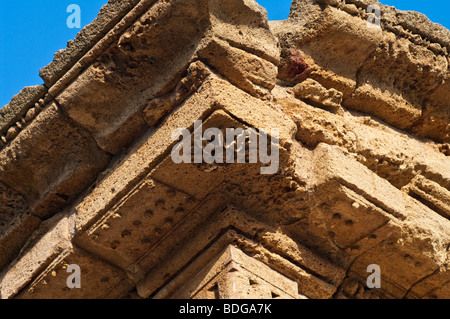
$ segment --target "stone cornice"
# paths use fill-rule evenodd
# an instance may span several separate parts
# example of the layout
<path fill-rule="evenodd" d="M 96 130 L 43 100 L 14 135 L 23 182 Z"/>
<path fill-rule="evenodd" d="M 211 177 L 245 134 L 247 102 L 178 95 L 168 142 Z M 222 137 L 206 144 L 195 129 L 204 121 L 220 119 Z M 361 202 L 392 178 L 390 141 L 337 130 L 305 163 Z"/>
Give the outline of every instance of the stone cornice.
<path fill-rule="evenodd" d="M 439 24 L 431 21 L 423 14 L 418 12 L 398 10 L 391 6 L 385 5 L 375 0 L 311 0 L 310 2 L 332 6 L 348 13 L 354 16 L 367 20 L 370 15 L 366 10 L 369 5 L 376 4 L 380 6 L 381 10 L 381 26 L 383 30 L 389 31 L 401 37 L 405 38 L 418 45 L 425 46 L 437 54 L 448 55 L 450 51 L 450 31 L 446 28 Z M 292 9 L 290 17 L 295 19 L 298 12 Z M 297 2 L 301 1 L 294 1 L 293 6 L 295 8 Z"/>

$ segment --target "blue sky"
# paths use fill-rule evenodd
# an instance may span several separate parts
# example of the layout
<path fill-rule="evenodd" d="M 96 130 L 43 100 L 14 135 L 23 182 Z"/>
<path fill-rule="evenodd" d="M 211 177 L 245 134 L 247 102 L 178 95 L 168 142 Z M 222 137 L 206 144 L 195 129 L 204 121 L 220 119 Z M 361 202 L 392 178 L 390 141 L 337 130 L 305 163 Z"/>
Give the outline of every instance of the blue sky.
<path fill-rule="evenodd" d="M 66 10 L 70 4 L 78 4 L 81 9 L 81 27 L 89 24 L 96 16 L 102 5 L 106 4 L 108 0 L 20 0 L 8 1 L 2 0 L 0 6 L 0 107 L 8 103 L 13 95 L 17 94 L 23 87 L 28 86 L 42 84 L 43 81 L 39 78 L 39 69 L 51 62 L 56 51 L 66 47 L 67 41 L 73 39 L 80 29 L 68 29 L 66 22 L 70 14 Z M 406 0 L 381 0 L 383 4 L 392 5 L 401 10 L 412 10 L 424 13 L 433 21 L 450 28 L 450 1 L 444 0 L 430 0 L 426 1 Z M 256 0 L 268 10 L 270 20 L 281 20 L 287 18 L 289 11 L 291 0 Z"/>

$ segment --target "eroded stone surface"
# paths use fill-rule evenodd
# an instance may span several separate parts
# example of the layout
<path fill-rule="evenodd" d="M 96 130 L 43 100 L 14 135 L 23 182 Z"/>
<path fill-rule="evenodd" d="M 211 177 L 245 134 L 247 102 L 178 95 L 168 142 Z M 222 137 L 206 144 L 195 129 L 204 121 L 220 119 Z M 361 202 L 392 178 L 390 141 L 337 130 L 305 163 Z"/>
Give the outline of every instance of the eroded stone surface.
<path fill-rule="evenodd" d="M 381 28 L 368 28 L 364 11 L 368 4 L 363 2 L 352 4 L 345 4 L 341 1 L 309 0 L 294 1 L 290 19 L 276 26 L 274 31 L 278 36 L 284 51 L 297 49 L 311 68 L 311 77 L 326 87 L 338 89 L 344 94 L 343 106 L 375 115 L 394 126 L 434 140 L 448 142 L 449 135 L 447 86 L 446 81 L 448 74 L 448 30 L 434 25 L 419 14 L 396 11 L 393 7 L 382 6 Z M 440 30 L 442 37 L 436 39 L 435 30 Z M 442 48 L 436 52 L 432 43 Z M 418 25 L 407 21 L 417 21 Z M 424 41 L 415 41 L 416 37 Z"/>
<path fill-rule="evenodd" d="M 291 299 L 297 298 L 302 299 L 305 297 L 298 295 L 298 287 L 297 283 L 284 277 L 264 264 L 247 256 L 240 250 L 230 245 L 226 249 L 223 254 L 211 262 L 193 278 L 186 283 L 177 291 L 168 298 L 183 299 L 189 298 L 196 299 Z M 155 298 L 169 297 L 161 291 Z"/>
<path fill-rule="evenodd" d="M 0 151 L 0 181 L 12 187 L 24 196 L 35 215 L 41 217 L 48 217 L 59 210 L 96 179 L 96 175 L 106 167 L 109 161 L 109 156 L 99 148 L 89 133 L 81 129 L 74 123 L 60 110 L 56 104 L 52 103 L 42 111 L 32 123 L 27 127 L 8 145 Z"/>
<path fill-rule="evenodd" d="M 266 11 L 252 0 L 191 0 L 175 1 L 110 1 L 94 23 L 85 29 L 41 73 L 48 88 L 41 87 L 24 90 L 3 113 L 0 124 L 0 298 L 335 298 L 449 298 L 450 197 L 449 116 L 449 31 L 431 23 L 423 15 L 382 7 L 382 28 L 367 28 L 367 7 L 373 1 L 294 0 L 288 20 L 268 23 Z M 201 119 L 203 131 L 215 127 L 225 134 L 227 128 L 256 129 L 259 141 L 263 130 L 279 129 L 279 170 L 273 175 L 261 174 L 262 163 L 175 163 L 171 157 L 173 130 L 185 127 L 192 136 L 196 134 L 194 122 Z M 69 289 L 66 284 L 69 264 L 81 266 L 82 289 Z M 374 263 L 382 269 L 380 290 L 367 288 L 367 267 Z"/>

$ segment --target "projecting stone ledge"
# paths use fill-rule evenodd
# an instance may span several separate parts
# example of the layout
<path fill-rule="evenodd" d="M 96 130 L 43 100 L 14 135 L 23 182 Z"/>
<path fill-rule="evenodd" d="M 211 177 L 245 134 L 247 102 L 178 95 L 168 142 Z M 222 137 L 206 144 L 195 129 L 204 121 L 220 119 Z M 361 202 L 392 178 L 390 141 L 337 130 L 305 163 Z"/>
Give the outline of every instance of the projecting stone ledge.
<path fill-rule="evenodd" d="M 382 29 L 367 29 L 366 1 L 294 0 L 289 20 L 268 23 L 266 11 L 251 0 L 174 0 L 109 1 L 96 21 L 82 31 L 66 50 L 55 54 L 55 61 L 41 71 L 47 86 L 26 89 L 2 111 L 0 157 L 0 298 L 449 298 L 450 203 L 448 30 L 439 28 L 420 15 L 382 6 Z M 172 140 L 172 132 L 181 127 L 192 137 L 214 127 L 226 135 L 227 128 L 254 128 L 259 142 L 263 130 L 278 129 L 279 170 L 273 175 L 261 174 L 263 163 L 175 163 L 170 153 L 178 141 Z M 66 282 L 69 265 L 81 266 L 82 289 L 70 289 Z M 376 264 L 381 268 L 381 289 L 367 288 L 367 266 Z M 201 119 L 201 130 L 193 124 Z"/>
<path fill-rule="evenodd" d="M 123 153 L 133 142 L 163 119 L 197 89 L 203 76 L 200 69 L 189 66 L 201 56 L 233 82 L 256 96 L 268 96 L 275 83 L 277 72 L 278 51 L 275 38 L 269 30 L 266 15 L 263 9 L 253 2 L 223 3 L 219 1 L 140 1 L 112 1 L 101 10 L 99 18 L 81 32 L 65 51 L 57 54 L 54 62 L 42 71 L 49 89 L 43 86 L 26 89 L 1 110 L 0 181 L 24 198 L 26 210 L 33 216 L 33 222 L 17 223 L 7 232 L 16 234 L 14 246 L 6 244 L 1 266 L 12 260 L 21 244 L 30 236 L 30 230 L 22 233 L 18 229 L 33 230 L 41 219 L 50 217 L 73 202 L 75 198 L 89 187 L 109 165 L 114 156 Z M 220 12 L 234 12 L 230 15 L 224 15 Z M 7 201 L 6 193 L 1 200 Z M 252 16 L 252 21 L 243 21 Z M 219 57 L 214 57 L 215 50 Z"/>

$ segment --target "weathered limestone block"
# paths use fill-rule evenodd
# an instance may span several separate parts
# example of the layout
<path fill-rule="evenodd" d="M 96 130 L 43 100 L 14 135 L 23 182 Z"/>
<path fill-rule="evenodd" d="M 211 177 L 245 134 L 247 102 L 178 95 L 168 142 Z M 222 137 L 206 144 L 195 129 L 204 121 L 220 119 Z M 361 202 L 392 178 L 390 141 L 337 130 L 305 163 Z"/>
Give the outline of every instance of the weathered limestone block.
<path fill-rule="evenodd" d="M 331 149 L 321 146 L 321 150 L 330 150 L 324 153 L 318 151 L 312 162 L 321 164 L 316 167 L 317 171 L 316 176 L 321 178 L 317 182 L 322 181 L 318 184 L 323 186 L 319 187 L 316 196 L 312 195 L 308 206 L 321 208 L 320 201 L 327 201 L 325 194 L 333 198 L 337 198 L 336 188 L 336 184 L 330 183 L 330 178 L 336 182 L 341 183 L 347 186 L 342 189 L 342 203 L 337 202 L 337 206 L 330 209 L 322 208 L 326 211 L 333 211 L 337 209 L 348 212 L 349 216 L 341 214 L 340 219 L 334 214 L 336 222 L 329 224 L 330 228 L 336 224 L 335 228 L 334 239 L 337 244 L 333 251 L 338 261 L 344 263 L 357 255 L 369 250 L 377 244 L 383 239 L 398 233 L 400 226 L 394 227 L 383 232 L 379 232 L 391 219 L 396 220 L 407 220 L 412 215 L 411 220 L 414 221 L 418 216 L 424 208 L 418 204 L 411 203 L 411 199 L 404 200 L 401 191 L 380 178 L 373 180 L 375 175 L 361 165 L 361 171 L 355 170 L 355 161 L 348 159 Z M 139 274 L 147 269 L 151 269 L 152 279 L 146 279 L 146 282 L 150 282 L 154 285 L 162 285 L 164 282 L 164 278 L 169 278 L 170 274 L 166 275 L 162 274 L 162 269 L 167 270 L 166 266 L 156 264 L 164 259 L 164 257 L 156 257 L 162 250 L 169 252 L 166 245 L 155 250 L 151 250 L 134 266 L 129 266 L 128 271 L 135 274 L 139 278 Z M 320 238 L 329 238 L 332 233 L 323 234 L 312 226 L 311 233 L 303 233 L 306 237 L 316 233 L 317 237 L 311 236 L 310 240 L 313 240 L 315 244 L 310 243 L 314 249 L 320 250 L 327 246 L 323 244 L 322 248 L 314 246 L 321 242 Z M 199 97 L 210 89 L 213 83 L 215 90 L 220 91 L 221 81 L 215 80 L 211 82 L 207 80 L 204 87 L 200 88 Z M 155 173 L 157 177 L 165 182 L 170 175 L 165 174 L 161 176 L 158 171 L 164 172 L 173 171 L 170 166 L 159 165 Z M 183 114 L 183 108 L 192 109 L 189 103 L 185 103 L 178 111 L 179 115 L 174 118 L 184 121 L 187 119 L 180 115 Z M 442 242 L 431 255 L 439 255 L 441 250 L 445 245 L 446 235 L 441 235 Z M 442 220 L 429 222 L 419 223 L 425 228 L 429 227 L 432 229 L 437 225 L 442 223 Z M 368 222 L 363 217 L 360 211 L 365 211 L 373 215 L 374 221 Z M 329 219 L 320 217 L 320 209 L 313 215 L 319 224 L 322 219 L 327 223 Z M 159 286 L 153 286 L 152 290 L 148 287 L 140 293 L 143 296 L 147 296 Z M 406 213 L 406 206 L 421 208 L 416 212 L 418 214 Z M 295 238 L 300 238 L 302 231 L 300 231 L 294 226 L 285 228 L 291 232 L 297 229 Z M 197 185 L 192 181 L 196 179 L 195 174 L 187 174 L 185 178 L 189 180 L 190 185 Z M 200 101 L 206 101 L 202 98 L 197 99 L 195 95 L 192 98 L 192 104 L 201 105 Z M 223 125 L 223 121 L 218 117 L 213 127 Z M 123 168 L 128 167 L 134 167 L 131 164 L 132 156 L 127 160 L 130 164 L 123 163 Z M 320 293 L 315 294 L 314 292 L 304 293 L 308 296 L 325 296 Z M 96 249 L 87 242 L 82 244 L 87 249 Z M 178 187 L 183 187 L 174 180 L 168 183 Z M 234 114 L 239 114 L 243 109 L 232 109 Z M 434 219 L 433 213 L 425 214 L 426 218 Z M 186 187 L 186 192 L 191 192 L 196 188 L 190 187 Z M 192 227 L 198 223 L 190 219 Z M 371 177 L 366 180 L 361 180 L 361 176 Z M 439 262 L 436 263 L 428 261 L 431 265 L 439 265 Z M 229 188 L 229 196 L 234 196 L 232 191 Z M 301 241 L 311 243 L 303 237 Z M 304 285 L 308 287 L 313 287 L 312 283 Z M 171 230 L 176 232 L 180 236 L 180 230 Z M 105 193 L 109 188 L 105 183 Z M 307 169 L 309 165 L 304 165 L 303 169 Z M 434 251 L 433 248 L 427 247 L 428 250 Z M 183 127 L 174 124 L 172 127 Z M 186 233 L 192 233 L 192 231 L 185 230 Z M 204 242 L 204 240 L 198 240 L 194 242 Z M 214 230 L 210 236 L 219 230 Z M 349 187 L 354 191 L 345 189 Z M 285 201 L 283 206 L 288 206 Z M 253 211 L 259 206 L 254 206 Z M 349 232 L 348 228 L 354 228 Z M 185 255 L 188 261 L 189 255 Z M 430 268 L 424 268 L 426 272 Z M 218 177 L 213 180 L 219 181 Z M 156 269 L 151 268 L 157 265 Z M 168 165 L 171 161 L 166 161 Z M 304 175 L 300 171 L 299 175 Z M 178 250 L 180 246 L 175 246 Z M 168 123 L 164 125 L 173 125 Z M 197 187 L 202 189 L 201 185 Z M 157 133 L 154 138 L 158 137 Z M 331 153 L 325 156 L 328 152 Z M 204 91 L 206 87 L 208 90 Z M 356 221 L 359 220 L 361 224 Z M 350 235 L 354 237 L 347 237 Z"/>
<path fill-rule="evenodd" d="M 51 299 L 58 298 L 116 298 L 120 296 L 131 288 L 130 283 L 126 277 L 124 272 L 87 253 L 72 245 L 71 241 L 74 233 L 73 217 L 66 214 L 60 214 L 44 222 L 28 241 L 15 261 L 0 274 L 0 292 L 1 298 L 10 298 L 14 297 L 23 298 Z M 67 278 L 71 275 L 65 270 L 70 263 L 81 267 L 81 289 L 70 289 L 67 284 Z"/>
<path fill-rule="evenodd" d="M 411 288 L 405 296 L 405 298 L 416 299 L 435 299 L 439 298 L 443 299 L 448 298 L 448 283 L 450 280 L 449 272 L 442 268 L 437 270 L 432 274 L 422 278 Z"/>
<path fill-rule="evenodd" d="M 426 98 L 432 95 L 434 90 L 441 84 L 448 69 L 448 62 L 446 56 L 436 55 L 429 50 L 420 46 L 413 46 L 409 40 L 398 39 L 392 35 L 387 40 L 385 45 L 379 47 L 364 64 L 359 71 L 359 76 L 356 91 L 343 103 L 349 107 L 373 114 L 383 119 L 389 123 L 401 129 L 410 129 L 421 118 L 423 109 L 422 105 Z"/>
<path fill-rule="evenodd" d="M 43 98 L 47 91 L 44 85 L 29 87 L 24 88 L 21 92 L 12 98 L 11 102 L 4 106 L 0 110 L 0 136 L 5 136 L 8 130 L 18 122 L 21 122 L 22 118 L 26 117 L 26 115 L 31 106 L 33 106 L 39 99 Z M 3 141 L 0 141 L 0 148 L 2 145 Z M 28 116 L 27 120 L 31 120 Z"/>
<path fill-rule="evenodd" d="M 230 14 L 223 16 L 220 11 L 224 5 L 217 1 L 210 0 L 198 1 L 191 0 L 167 2 L 158 1 L 137 21 L 120 34 L 110 36 L 117 39 L 93 61 L 86 61 L 86 69 L 67 88 L 54 92 L 57 88 L 51 90 L 51 94 L 57 94 L 56 100 L 73 120 L 91 132 L 99 145 L 107 152 L 116 154 L 146 130 L 147 126 L 140 112 L 154 99 L 159 98 L 172 91 L 191 62 L 208 54 L 208 44 L 217 36 L 223 39 L 225 50 L 221 54 L 217 49 L 216 55 L 226 57 L 220 61 L 208 58 L 221 74 L 230 77 L 230 81 L 257 95 L 268 95 L 268 91 L 273 87 L 276 79 L 277 43 L 269 29 L 265 12 L 261 7 L 250 1 L 237 0 L 226 4 L 227 10 L 232 10 Z M 239 16 L 242 9 L 255 16 L 255 21 L 244 19 L 242 27 L 230 26 L 231 21 Z M 263 51 L 257 44 L 268 38 L 271 42 L 264 42 L 268 49 Z M 245 41 L 255 35 L 265 36 L 259 40 Z M 156 118 L 150 122 L 155 123 L 160 119 Z M 228 33 L 224 37 L 225 29 Z"/>
<path fill-rule="evenodd" d="M 0 277 L 1 287 L 0 293 L 2 298 L 11 298 L 20 292 L 36 276 L 42 271 L 58 256 L 69 249 L 71 245 L 69 239 L 70 235 L 69 230 L 69 220 L 65 217 L 57 216 L 41 225 L 37 232 L 32 236 L 35 238 L 30 238 L 21 253 L 13 263 L 1 273 Z"/>
<path fill-rule="evenodd" d="M 32 230 L 38 226 L 41 220 L 35 216 L 31 215 L 26 201 L 23 196 L 3 183 L 0 183 L 0 264 L 0 268 L 2 268 L 8 264 L 23 246 Z"/>
<path fill-rule="evenodd" d="M 112 207 L 116 201 L 124 195 L 123 189 L 130 191 L 134 184 L 148 174 L 150 169 L 160 163 L 162 159 L 170 155 L 170 151 L 177 142 L 171 139 L 172 131 L 178 128 L 193 128 L 195 120 L 205 118 L 215 111 L 221 109 L 228 113 L 230 113 L 256 128 L 266 128 L 275 127 L 280 129 L 279 139 L 282 147 L 288 148 L 295 130 L 295 125 L 290 119 L 261 101 L 240 90 L 216 76 L 211 76 L 205 81 L 196 94 L 192 95 L 159 129 L 144 137 L 145 139 L 134 148 L 130 150 L 129 156 L 115 166 L 112 174 L 103 179 L 95 189 L 83 201 L 77 205 L 78 217 L 77 224 L 80 230 L 84 230 L 91 225 L 104 213 L 105 207 Z M 187 184 L 185 189 L 173 173 L 168 176 L 175 180 L 162 179 L 165 183 L 188 193 L 196 189 Z M 252 108 L 258 109 L 256 114 Z"/>
<path fill-rule="evenodd" d="M 396 283 L 390 288 L 386 287 L 386 292 L 397 298 L 401 297 L 418 281 L 418 277 L 430 275 L 442 266 L 445 270 L 448 259 L 448 244 L 450 240 L 449 220 L 437 214 L 427 207 L 416 201 L 374 174 L 366 170 L 364 166 L 353 163 L 336 148 L 321 143 L 315 151 L 316 161 L 316 181 L 322 184 L 322 188 L 316 186 L 319 201 L 312 196 L 311 206 L 316 202 L 318 210 L 306 225 L 296 226 L 313 228 L 302 241 L 311 244 L 328 237 L 330 258 L 342 257 L 336 248 L 344 247 L 348 253 L 358 256 L 352 264 L 352 269 L 357 268 L 357 273 L 362 273 L 363 268 L 373 263 L 379 265 L 387 271 L 385 279 L 388 283 Z M 347 199 L 339 200 L 333 180 L 338 182 L 366 199 L 366 203 L 351 192 L 345 191 Z M 366 224 L 374 228 L 366 231 L 358 226 L 358 221 L 372 220 Z M 362 239 L 366 237 L 372 241 L 372 245 L 360 247 L 358 236 Z M 337 199 L 327 200 L 322 192 L 323 191 Z M 374 233 L 375 230 L 387 227 L 383 232 Z M 323 218 L 323 214 L 331 214 L 330 218 Z M 359 210 L 366 210 L 367 214 L 360 214 Z M 316 238 L 314 234 L 324 232 Z M 327 245 L 322 242 L 321 249 Z M 347 201 L 347 208 L 342 204 Z M 384 238 L 377 237 L 384 233 Z M 366 172 L 356 172 L 360 169 Z M 330 203 L 336 206 L 330 208 Z M 356 213 L 351 217 L 352 212 Z"/>
<path fill-rule="evenodd" d="M 447 189 L 432 181 L 428 180 L 421 175 L 417 175 L 411 182 L 410 191 L 424 200 L 437 212 L 443 216 L 443 217 L 450 218 L 450 191 Z"/>
<path fill-rule="evenodd" d="M 144 253 L 165 236 L 171 228 L 189 213 L 190 213 L 197 203 L 191 196 L 161 183 L 148 178 L 140 183 L 96 223 L 86 231 L 87 238 L 80 238 L 76 240 L 81 243 L 89 240 L 89 246 L 99 254 L 124 269 L 141 258 Z"/>
<path fill-rule="evenodd" d="M 154 171 L 119 202 L 115 203 L 114 195 L 125 196 L 124 190 L 119 187 L 127 187 L 123 176 L 138 178 L 140 172 L 135 168 L 148 169 L 148 165 L 155 165 L 162 159 L 150 164 L 143 164 L 141 157 L 131 157 L 121 164 L 123 169 L 132 169 L 133 175 L 127 174 L 123 175 L 119 168 L 109 177 L 81 203 L 76 208 L 78 212 L 77 225 L 80 235 L 75 239 L 78 245 L 97 254 L 123 268 L 129 269 L 132 276 L 142 276 L 142 271 L 146 271 L 147 266 L 137 269 L 130 264 L 135 262 L 161 238 L 167 236 L 166 232 L 193 208 L 206 194 L 220 185 L 225 176 L 232 180 L 234 176 L 242 176 L 242 171 L 232 173 L 228 170 L 198 170 L 197 165 L 184 164 L 175 165 L 169 157 L 156 167 Z M 226 84 L 229 93 L 233 86 L 214 77 L 209 84 L 215 85 L 215 96 L 210 95 L 211 90 L 209 87 L 198 93 L 198 98 L 192 98 L 192 104 L 202 100 L 206 109 L 219 106 L 218 101 L 229 111 L 238 110 L 235 99 L 233 105 L 229 104 L 226 95 L 222 97 L 216 93 L 221 91 L 220 86 Z M 280 139 L 285 143 L 293 128 L 293 123 L 282 118 L 277 118 L 275 111 L 261 104 L 261 119 L 256 118 L 257 123 L 267 123 L 264 119 L 270 119 L 286 126 L 281 130 Z M 243 124 L 235 123 L 224 111 L 216 111 L 204 123 L 204 129 L 211 127 L 235 127 Z M 180 115 L 173 118 L 179 122 L 163 124 L 168 128 L 172 127 L 193 126 L 192 122 L 183 123 L 194 116 L 191 103 L 186 103 L 177 111 Z M 170 150 L 174 143 L 170 138 L 170 130 L 163 140 L 159 134 L 149 137 L 148 146 L 155 147 L 153 141 L 166 144 L 165 148 L 160 146 L 158 151 L 166 156 L 170 154 Z M 255 121 L 255 117 L 251 118 L 243 109 L 233 114 L 247 118 L 249 122 Z M 250 96 L 244 93 L 242 105 L 249 101 Z M 105 214 L 104 208 L 112 206 L 111 211 Z M 180 196 L 179 206 L 172 201 Z M 98 198 L 103 198 L 103 205 L 99 207 Z M 111 197 L 111 203 L 105 202 L 106 197 Z M 185 181 L 180 181 L 180 176 L 185 176 Z M 205 95 L 209 95 L 213 98 L 204 99 Z M 141 244 L 136 246 L 136 237 Z M 252 165 L 259 169 L 261 165 Z M 149 234 L 149 229 L 155 230 Z M 240 97 L 236 93 L 235 98 Z M 226 124 L 225 120 L 231 123 Z M 160 132 L 164 132 L 162 127 Z"/>
<path fill-rule="evenodd" d="M 294 48 L 299 49 L 312 69 L 311 76 L 328 88 L 332 87 L 343 93 L 346 98 L 354 89 L 356 85 L 358 72 L 372 53 L 379 45 L 384 37 L 376 30 L 367 28 L 366 21 L 352 16 L 345 12 L 329 6 L 322 9 L 316 1 L 305 0 L 303 1 L 294 1 L 292 6 L 290 19 L 278 27 L 274 31 L 279 38 L 283 50 Z"/>
<path fill-rule="evenodd" d="M 386 299 L 390 297 L 384 292 L 380 291 L 377 289 L 369 289 L 366 285 L 365 278 L 361 278 L 358 274 L 353 272 L 349 272 L 349 274 L 340 287 L 339 291 L 336 295 L 338 299 Z"/>
<path fill-rule="evenodd" d="M 71 84 L 55 98 L 71 118 L 91 132 L 101 147 L 108 152 L 116 154 L 146 129 L 146 124 L 139 111 L 154 98 L 170 91 L 179 80 L 194 52 L 197 44 L 208 26 L 206 8 L 196 1 L 178 1 L 174 3 L 158 2 L 126 31 L 104 52 Z"/>
<path fill-rule="evenodd" d="M 399 244 L 399 242 L 386 240 L 372 249 L 357 258 L 351 269 L 359 273 L 367 269 L 367 265 L 373 263 L 379 265 L 385 274 L 381 279 L 381 284 L 385 291 L 393 298 L 403 298 L 416 283 L 429 276 L 438 270 L 435 264 L 416 251 L 403 247 L 412 243 L 405 243 Z M 425 290 L 427 293 L 439 287 L 450 278 L 446 270 L 446 274 L 442 281 L 433 284 Z"/>
<path fill-rule="evenodd" d="M 446 281 L 448 282 L 441 286 L 440 286 L 429 292 L 424 296 L 423 295 L 423 299 L 447 299 L 450 294 L 450 282 Z"/>
<path fill-rule="evenodd" d="M 22 91 L 0 114 L 0 298 L 317 298 L 322 299 L 449 298 L 450 196 L 448 59 L 450 32 L 435 25 L 422 16 L 382 6 L 382 28 L 367 28 L 367 7 L 373 0 L 294 0 L 289 20 L 268 23 L 266 11 L 253 0 L 111 0 L 95 22 L 82 31 L 41 73 L 47 85 Z M 225 136 L 228 128 L 255 129 L 256 141 L 262 141 L 263 131 L 278 139 L 256 144 L 249 136 L 244 142 L 246 163 L 219 163 L 174 162 L 172 148 L 180 142 L 171 135 L 181 127 L 191 139 L 214 127 Z M 250 145 L 259 152 L 266 148 L 279 153 L 271 162 L 279 168 L 272 174 L 261 174 L 269 164 L 250 160 Z M 367 288 L 367 266 L 374 264 L 381 266 L 382 288 L 374 290 Z M 67 285 L 69 264 L 81 267 L 81 289 L 70 289 Z"/>
<path fill-rule="evenodd" d="M 109 161 L 109 157 L 97 145 L 89 133 L 79 127 L 69 119 L 58 108 L 54 103 L 44 109 L 31 124 L 27 127 L 8 145 L 0 151 L 0 181 L 10 186 L 20 193 L 25 197 L 32 212 L 39 217 L 49 217 L 70 201 L 96 179 L 96 175 L 105 168 Z"/>
<path fill-rule="evenodd" d="M 199 61 L 197 61 L 190 64 L 187 70 L 187 74 L 180 82 L 173 91 L 159 98 L 153 99 L 150 104 L 143 110 L 146 122 L 151 126 L 156 126 L 160 120 L 164 118 L 171 110 L 185 101 L 188 97 L 196 92 L 201 86 L 204 80 L 212 74 L 211 70 L 203 63 Z"/>
<path fill-rule="evenodd" d="M 437 141 L 441 141 L 445 143 L 450 143 L 450 128 L 449 124 L 450 120 L 450 109 L 448 106 L 448 101 L 450 101 L 450 74 L 447 73 L 447 76 L 444 82 L 432 91 L 424 100 L 423 115 L 419 122 L 412 128 L 412 132 L 419 135 L 423 135 Z M 450 156 L 450 152 L 448 150 L 446 156 Z"/>
<path fill-rule="evenodd" d="M 296 85 L 293 89 L 296 97 L 299 98 L 308 100 L 311 103 L 316 103 L 323 106 L 327 107 L 331 107 L 332 109 L 336 109 L 340 107 L 342 102 L 342 93 L 334 89 L 326 90 L 321 84 L 316 81 L 312 79 L 308 79 L 303 82 Z"/>
<path fill-rule="evenodd" d="M 270 30 L 266 10 L 255 1 L 249 0 L 231 0 L 227 1 L 213 0 L 209 0 L 208 4 L 211 14 L 211 31 L 221 39 L 229 42 L 231 46 L 238 48 L 253 54 L 276 65 L 279 63 L 280 55 L 277 45 L 278 40 Z"/>
<path fill-rule="evenodd" d="M 270 91 L 274 88 L 278 70 L 274 64 L 238 48 L 233 47 L 225 41 L 213 39 L 208 45 L 199 52 L 199 57 L 209 65 L 216 69 L 232 83 L 254 96 L 261 97 L 268 96 Z"/>
<path fill-rule="evenodd" d="M 340 116 L 302 102 L 292 98 L 292 94 L 276 99 L 287 114 L 290 114 L 297 124 L 298 128 L 296 139 L 302 142 L 306 147 L 315 148 L 320 142 L 343 147 L 361 163 L 398 188 L 408 185 L 418 173 L 446 188 L 450 189 L 450 157 L 442 155 L 436 144 L 428 143 L 412 138 L 407 134 L 391 128 L 375 118 L 366 116 L 362 114 L 354 114 L 347 112 Z"/>
<path fill-rule="evenodd" d="M 6 227 L 2 227 L 0 238 L 0 253 L 1 251 L 0 264 L 0 268 L 6 267 L 14 258 L 18 253 L 30 235 L 40 224 L 41 220 L 35 216 L 26 213 L 22 213 L 17 212 L 17 216 L 14 216 L 14 219 L 7 222 L 2 221 L 2 224 Z"/>
<path fill-rule="evenodd" d="M 306 297 L 298 295 L 298 284 L 273 270 L 263 263 L 248 256 L 239 249 L 231 245 L 229 245 L 224 252 L 213 260 L 207 265 L 190 280 L 181 287 L 173 294 L 169 296 L 165 296 L 165 291 L 158 293 L 155 298 L 196 299 L 298 299 L 303 299 Z"/>
<path fill-rule="evenodd" d="M 322 194 L 322 200 L 317 202 L 317 207 L 312 207 L 310 216 L 311 230 L 315 235 L 319 235 L 322 239 L 328 238 L 332 244 L 343 250 L 350 250 L 355 249 L 354 244 L 388 222 L 389 218 L 385 212 L 362 196 L 360 196 L 351 190 L 345 187 L 335 187 L 335 191 L 329 198 Z"/>
<path fill-rule="evenodd" d="M 74 246 L 69 250 L 61 254 L 22 291 L 18 294 L 16 298 L 21 299 L 108 299 L 121 298 L 133 288 L 133 283 L 126 277 L 124 272 L 118 268 L 109 264 L 102 260 Z M 76 265 L 80 267 L 81 284 L 81 288 L 69 288 L 67 285 L 67 280 L 71 273 L 67 271 L 69 265 Z"/>
<path fill-rule="evenodd" d="M 180 287 L 196 275 L 232 242 L 240 248 L 243 252 L 297 282 L 300 293 L 313 298 L 329 298 L 336 290 L 335 286 L 326 282 L 332 278 L 340 278 L 337 282 L 341 282 L 344 272 L 339 267 L 332 267 L 330 263 L 325 260 L 310 254 L 300 245 L 300 252 L 291 255 L 289 260 L 284 258 L 285 254 L 284 250 L 289 246 L 289 240 L 285 240 L 266 225 L 260 223 L 232 208 L 225 210 L 200 211 L 208 214 L 202 218 L 214 214 L 207 218 L 208 222 L 201 226 L 205 231 L 199 232 L 199 224 L 189 226 L 190 221 L 186 221 L 181 227 L 195 227 L 189 232 L 196 235 L 172 248 L 180 249 L 180 244 L 183 249 L 183 254 L 176 254 L 167 249 L 167 246 L 160 247 L 149 256 L 153 256 L 158 252 L 164 251 L 167 257 L 148 273 L 147 277 L 138 284 L 138 291 L 141 296 L 147 296 L 156 291 L 159 285 L 163 284 L 164 278 L 169 278 L 181 268 L 186 270 L 158 292 L 160 297 L 164 298 L 172 294 Z M 232 229 L 236 229 L 247 234 L 251 234 L 258 230 L 262 236 L 278 238 L 272 242 L 268 241 L 261 245 L 239 234 Z M 206 243 L 212 240 L 214 241 L 208 245 L 208 249 L 191 264 L 190 256 L 197 254 L 202 247 L 197 246 L 200 241 Z M 312 274 L 297 265 L 308 265 L 319 272 Z M 218 238 L 215 234 L 219 233 L 219 229 L 228 230 L 225 234 Z M 188 228 L 182 231 L 177 232 L 189 236 Z M 324 275 L 328 266 L 328 276 Z M 290 260 L 293 260 L 298 264 L 294 265 Z M 201 274 L 199 280 L 203 279 Z"/>

